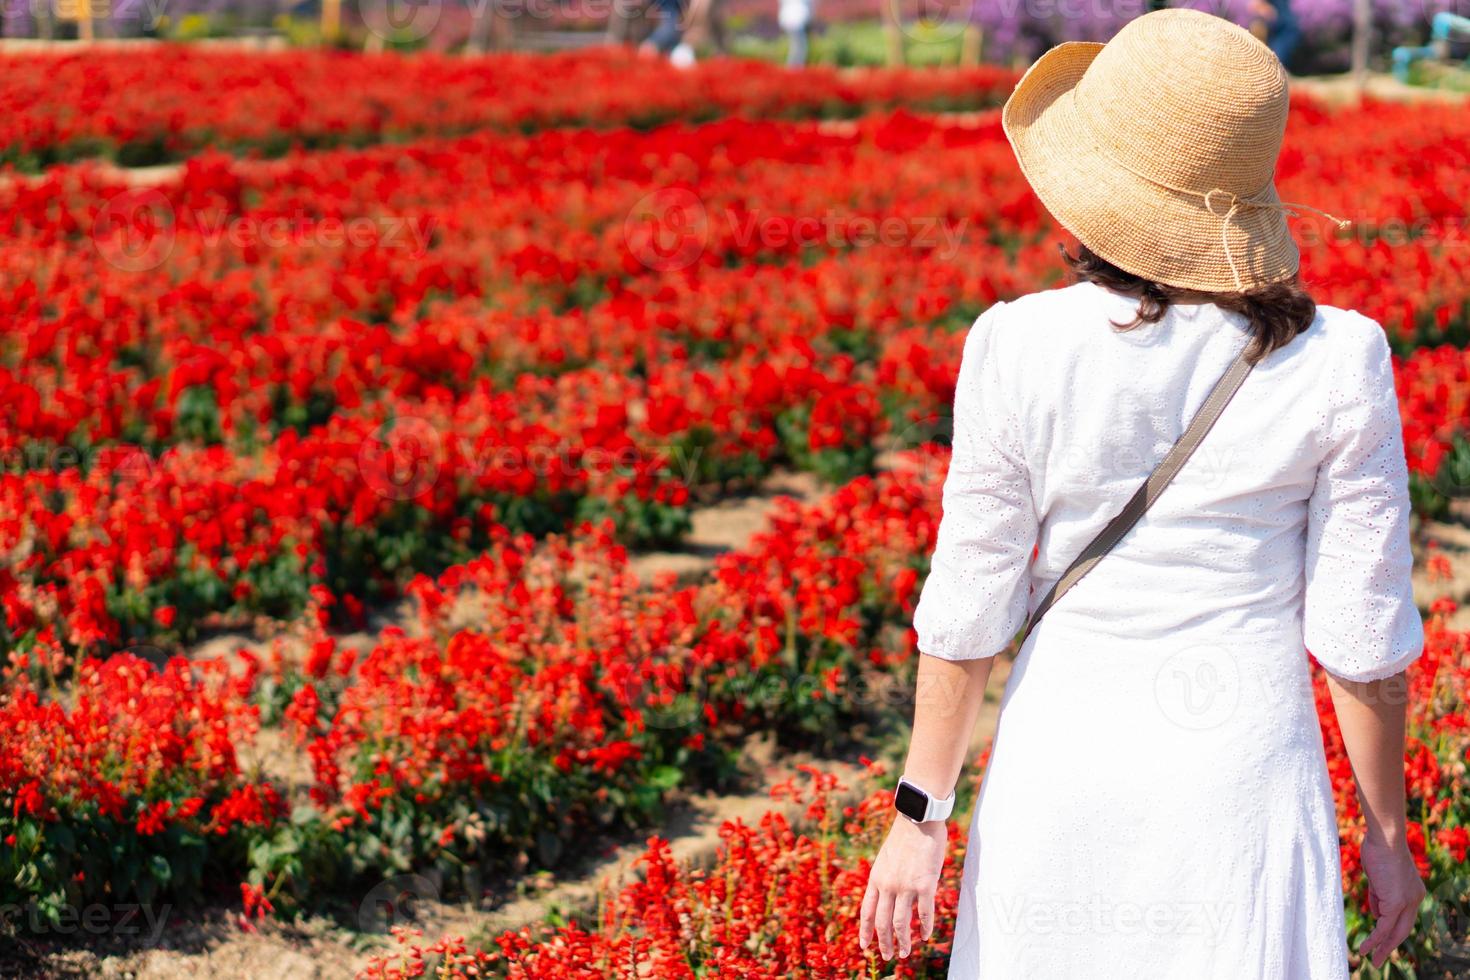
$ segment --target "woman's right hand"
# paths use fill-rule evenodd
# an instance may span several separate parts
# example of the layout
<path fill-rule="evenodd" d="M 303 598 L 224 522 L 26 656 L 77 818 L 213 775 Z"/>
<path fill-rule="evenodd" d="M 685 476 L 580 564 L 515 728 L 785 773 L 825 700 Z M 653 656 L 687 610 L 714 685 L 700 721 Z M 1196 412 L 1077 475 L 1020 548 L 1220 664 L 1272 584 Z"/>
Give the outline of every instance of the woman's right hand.
<path fill-rule="evenodd" d="M 1371 957 L 1374 967 L 1381 968 L 1395 948 L 1408 937 L 1416 921 L 1418 908 L 1426 890 L 1406 842 L 1392 845 L 1369 834 L 1362 842 L 1359 858 L 1369 883 L 1369 911 L 1375 918 L 1374 928 L 1359 950 L 1361 954 Z"/>
<path fill-rule="evenodd" d="M 893 958 L 896 943 L 899 957 L 907 957 L 912 949 L 912 919 L 914 911 L 918 912 L 922 939 L 927 941 L 933 934 L 935 897 L 948 843 L 947 823 L 941 820 L 917 824 L 902 816 L 896 816 L 872 868 L 861 908 L 860 947 L 867 950 L 876 931 L 880 952 L 885 960 Z"/>

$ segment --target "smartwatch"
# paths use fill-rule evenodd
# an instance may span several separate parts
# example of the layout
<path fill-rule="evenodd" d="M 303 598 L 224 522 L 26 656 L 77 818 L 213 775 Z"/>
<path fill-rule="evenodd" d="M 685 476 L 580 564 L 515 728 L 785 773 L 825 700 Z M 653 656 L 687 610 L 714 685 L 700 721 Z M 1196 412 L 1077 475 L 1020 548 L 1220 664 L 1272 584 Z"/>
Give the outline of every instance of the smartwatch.
<path fill-rule="evenodd" d="M 954 803 L 954 793 L 943 799 L 936 798 L 905 777 L 901 777 L 897 785 L 894 800 L 895 810 L 913 822 L 920 823 L 947 819 L 952 811 Z"/>

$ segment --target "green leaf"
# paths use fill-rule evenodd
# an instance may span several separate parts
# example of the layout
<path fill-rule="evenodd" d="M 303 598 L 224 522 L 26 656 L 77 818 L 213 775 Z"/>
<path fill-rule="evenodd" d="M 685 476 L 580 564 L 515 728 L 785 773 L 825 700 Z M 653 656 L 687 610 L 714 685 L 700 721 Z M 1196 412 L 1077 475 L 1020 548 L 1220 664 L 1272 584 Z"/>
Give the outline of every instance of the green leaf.
<path fill-rule="evenodd" d="M 682 779 L 683 774 L 677 767 L 670 765 L 662 765 L 654 768 L 649 774 L 647 784 L 661 791 L 668 791 L 679 785 Z"/>

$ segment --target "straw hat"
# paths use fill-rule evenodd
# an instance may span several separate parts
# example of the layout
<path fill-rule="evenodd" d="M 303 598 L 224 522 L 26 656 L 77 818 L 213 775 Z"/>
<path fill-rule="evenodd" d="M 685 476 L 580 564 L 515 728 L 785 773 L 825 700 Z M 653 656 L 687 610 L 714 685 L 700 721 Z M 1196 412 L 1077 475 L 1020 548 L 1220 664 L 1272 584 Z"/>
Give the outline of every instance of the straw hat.
<path fill-rule="evenodd" d="M 1096 254 L 1126 271 L 1169 285 L 1210 292 L 1236 291 L 1292 277 L 1300 259 L 1272 180 L 1288 114 L 1287 77 L 1276 55 L 1248 32 L 1214 15 L 1188 9 L 1166 9 L 1144 15 L 1128 23 L 1109 43 L 1066 42 L 1050 50 L 1028 70 L 1003 108 L 1002 123 L 1028 181 L 1055 218 Z"/>

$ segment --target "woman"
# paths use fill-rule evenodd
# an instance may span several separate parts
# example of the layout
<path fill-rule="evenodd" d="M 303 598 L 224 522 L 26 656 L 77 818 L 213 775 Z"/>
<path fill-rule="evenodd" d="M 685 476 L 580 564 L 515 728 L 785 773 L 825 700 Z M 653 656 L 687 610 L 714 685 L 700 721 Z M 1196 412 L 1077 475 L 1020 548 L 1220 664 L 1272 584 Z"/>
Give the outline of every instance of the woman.
<path fill-rule="evenodd" d="M 1272 183 L 1288 108 L 1285 75 L 1275 55 L 1247 32 L 1210 15 L 1180 8 L 1137 18 L 1107 45 L 1064 43 L 1032 66 L 1003 110 L 1003 127 L 1036 194 L 1083 246 L 1069 261 L 1080 283 L 991 307 L 968 334 L 956 394 L 954 448 L 933 564 L 915 618 L 921 659 L 913 734 L 892 829 L 874 865 L 862 910 L 861 941 L 887 956 L 911 953 L 914 915 L 927 939 L 946 839 L 944 822 L 995 655 L 1019 632 L 1051 588 L 1190 426 L 1217 381 L 1238 385 L 1193 453 L 1134 523 L 1047 611 L 1022 642 L 1004 692 L 996 740 L 971 825 L 949 975 L 990 980 L 1118 977 L 1145 980 L 1338 980 L 1348 973 L 1335 817 L 1304 647 L 1324 666 L 1367 819 L 1361 854 L 1377 923 L 1360 951 L 1380 964 L 1410 931 L 1423 890 L 1405 841 L 1403 669 L 1422 651 L 1422 624 L 1410 596 L 1407 479 L 1388 348 L 1380 326 L 1352 312 L 1315 305 L 1297 280 L 1298 256 Z"/>

